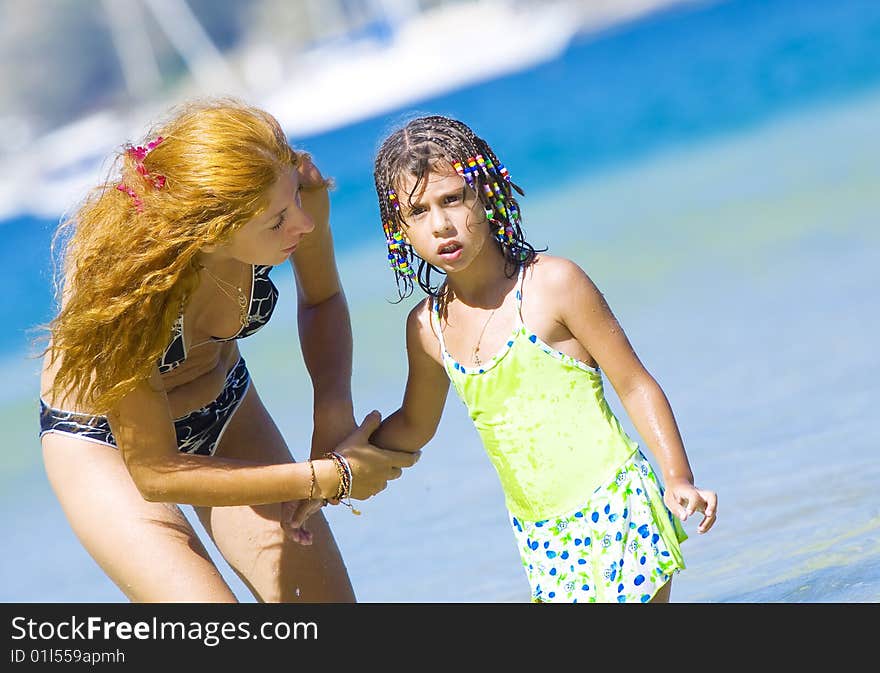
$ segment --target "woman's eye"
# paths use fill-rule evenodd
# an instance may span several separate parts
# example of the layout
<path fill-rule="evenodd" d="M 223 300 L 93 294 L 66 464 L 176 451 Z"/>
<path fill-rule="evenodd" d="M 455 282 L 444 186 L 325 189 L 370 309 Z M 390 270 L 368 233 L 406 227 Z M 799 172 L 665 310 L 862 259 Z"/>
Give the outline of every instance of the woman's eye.
<path fill-rule="evenodd" d="M 270 228 L 274 231 L 280 230 L 280 229 L 283 225 L 286 219 L 286 216 L 282 216 L 276 224 Z"/>

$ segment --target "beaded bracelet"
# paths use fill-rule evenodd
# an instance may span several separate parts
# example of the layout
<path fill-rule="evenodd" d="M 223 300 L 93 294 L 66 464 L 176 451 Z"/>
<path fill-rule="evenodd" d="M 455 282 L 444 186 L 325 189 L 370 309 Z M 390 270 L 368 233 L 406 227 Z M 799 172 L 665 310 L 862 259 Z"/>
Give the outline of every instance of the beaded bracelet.
<path fill-rule="evenodd" d="M 361 511 L 353 507 L 351 500 L 351 491 L 353 478 L 353 474 L 350 465 L 345 457 L 336 452 L 328 452 L 324 455 L 333 461 L 340 478 L 340 487 L 336 494 L 335 499 L 349 507 L 354 515 L 360 515 Z"/>
<path fill-rule="evenodd" d="M 335 452 L 328 452 L 323 455 L 332 461 L 337 472 L 337 475 L 339 479 L 339 485 L 335 493 L 332 497 L 335 500 L 341 500 L 347 492 L 347 474 L 344 466 Z"/>
<path fill-rule="evenodd" d="M 342 454 L 337 454 L 339 460 L 342 464 L 346 474 L 346 493 L 350 499 L 351 490 L 353 477 L 353 473 L 351 469 L 350 465 L 347 459 Z"/>

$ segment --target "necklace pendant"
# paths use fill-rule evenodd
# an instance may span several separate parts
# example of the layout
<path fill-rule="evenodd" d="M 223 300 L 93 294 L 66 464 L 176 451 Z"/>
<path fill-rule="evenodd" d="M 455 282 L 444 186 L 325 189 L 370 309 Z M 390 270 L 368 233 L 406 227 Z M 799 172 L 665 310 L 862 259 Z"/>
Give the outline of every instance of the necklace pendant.
<path fill-rule="evenodd" d="M 478 337 L 475 345 L 473 351 L 472 359 L 476 366 L 480 366 L 483 364 L 478 354 L 483 336 L 489 323 L 494 315 L 497 309 L 493 309 L 483 326 Z"/>
<path fill-rule="evenodd" d="M 240 313 L 239 317 L 242 328 L 247 327 L 249 323 L 249 308 L 246 297 L 239 287 L 239 303 Z"/>

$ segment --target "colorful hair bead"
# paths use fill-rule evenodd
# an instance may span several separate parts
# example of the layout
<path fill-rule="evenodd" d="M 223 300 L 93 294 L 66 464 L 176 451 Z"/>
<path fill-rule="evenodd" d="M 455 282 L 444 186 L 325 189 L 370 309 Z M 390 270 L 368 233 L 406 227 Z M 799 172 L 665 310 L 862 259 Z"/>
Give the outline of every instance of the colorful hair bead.
<path fill-rule="evenodd" d="M 512 226 L 502 221 L 495 220 L 494 211 L 489 208 L 485 208 L 485 215 L 490 225 L 493 236 L 501 245 L 511 245 L 514 240 L 514 231 Z"/>
<path fill-rule="evenodd" d="M 388 257 L 389 263 L 393 271 L 402 276 L 412 276 L 414 273 L 408 262 L 404 239 L 401 232 L 393 230 L 393 223 L 390 221 L 383 225 L 386 236 L 386 242 L 389 252 Z"/>
<path fill-rule="evenodd" d="M 463 177 L 471 188 L 475 188 L 474 177 L 474 171 L 472 167 L 473 159 L 466 159 L 464 167 L 461 162 L 456 161 L 453 165 L 457 173 Z"/>
<path fill-rule="evenodd" d="M 512 227 L 509 225 L 500 225 L 495 234 L 497 240 L 503 245 L 511 245 L 514 240 L 514 232 Z"/>
<path fill-rule="evenodd" d="M 510 204 L 509 208 L 510 212 L 510 218 L 513 222 L 520 223 L 521 221 L 521 216 L 519 208 L 515 204 Z"/>

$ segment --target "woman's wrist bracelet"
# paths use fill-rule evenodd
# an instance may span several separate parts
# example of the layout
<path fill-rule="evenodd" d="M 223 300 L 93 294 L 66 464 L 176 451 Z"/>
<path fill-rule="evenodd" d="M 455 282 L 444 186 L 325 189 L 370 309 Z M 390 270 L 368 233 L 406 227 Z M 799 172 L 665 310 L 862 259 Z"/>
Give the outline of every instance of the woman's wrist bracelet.
<path fill-rule="evenodd" d="M 359 515 L 362 513 L 351 504 L 351 492 L 353 477 L 353 472 L 347 459 L 336 451 L 326 452 L 325 456 L 331 459 L 336 467 L 340 480 L 340 487 L 335 497 L 335 499 L 341 502 L 350 508 L 354 514 Z"/>
<path fill-rule="evenodd" d="M 339 455 L 334 452 L 328 452 L 324 455 L 331 460 L 336 470 L 339 481 L 339 485 L 336 492 L 332 497 L 336 500 L 342 500 L 348 491 L 347 484 L 347 476 L 345 468 L 340 459 Z"/>
<path fill-rule="evenodd" d="M 310 469 L 310 484 L 308 497 L 309 501 L 313 499 L 317 479 L 313 462 L 311 459 L 308 461 Z"/>

